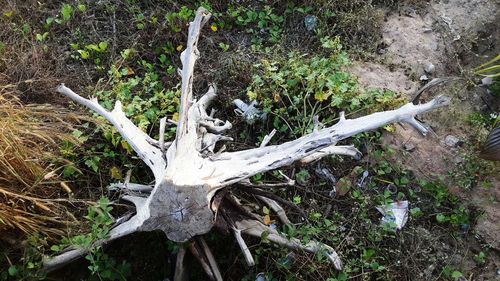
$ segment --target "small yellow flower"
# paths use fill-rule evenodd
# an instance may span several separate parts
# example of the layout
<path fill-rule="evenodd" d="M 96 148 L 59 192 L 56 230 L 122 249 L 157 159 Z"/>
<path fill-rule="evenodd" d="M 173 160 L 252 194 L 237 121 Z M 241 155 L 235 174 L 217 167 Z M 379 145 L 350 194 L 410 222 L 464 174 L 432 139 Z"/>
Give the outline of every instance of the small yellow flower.
<path fill-rule="evenodd" d="M 176 122 L 179 120 L 179 113 L 177 112 L 175 112 L 172 117 L 172 120 Z"/>
<path fill-rule="evenodd" d="M 396 127 L 395 127 L 392 125 L 385 125 L 383 128 L 388 132 L 392 133 L 396 131 Z"/>
<path fill-rule="evenodd" d="M 218 29 L 216 25 L 211 25 L 211 30 L 214 32 L 216 32 Z"/>
<path fill-rule="evenodd" d="M 176 48 L 177 51 L 180 52 L 183 50 L 184 46 L 181 44 L 182 45 L 178 45 Z"/>

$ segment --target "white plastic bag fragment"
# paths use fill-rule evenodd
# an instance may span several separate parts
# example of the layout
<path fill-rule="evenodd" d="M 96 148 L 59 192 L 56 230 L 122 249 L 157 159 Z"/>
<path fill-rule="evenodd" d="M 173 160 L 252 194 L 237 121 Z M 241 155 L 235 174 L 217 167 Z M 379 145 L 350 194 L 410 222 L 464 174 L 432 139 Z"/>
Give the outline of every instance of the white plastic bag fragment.
<path fill-rule="evenodd" d="M 382 219 L 382 223 L 395 223 L 398 231 L 402 229 L 402 227 L 406 224 L 408 217 L 408 208 L 409 204 L 406 200 L 404 201 L 399 201 L 389 204 L 382 206 L 377 207 L 377 210 L 383 215 Z"/>

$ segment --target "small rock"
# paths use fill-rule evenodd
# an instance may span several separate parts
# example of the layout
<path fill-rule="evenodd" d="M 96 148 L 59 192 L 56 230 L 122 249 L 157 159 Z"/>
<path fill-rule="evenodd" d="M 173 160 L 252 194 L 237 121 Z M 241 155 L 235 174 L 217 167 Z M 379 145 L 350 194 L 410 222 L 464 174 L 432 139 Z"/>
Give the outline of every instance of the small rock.
<path fill-rule="evenodd" d="M 422 81 L 427 81 L 428 79 L 427 75 L 423 74 L 425 75 L 423 75 L 419 78 L 421 82 Z"/>
<path fill-rule="evenodd" d="M 426 28 L 428 27 L 422 29 L 423 34 L 424 33 L 428 33 L 432 32 L 432 28 Z"/>
<path fill-rule="evenodd" d="M 417 13 L 416 10 L 410 7 L 404 7 L 401 12 L 406 16 L 413 18 L 417 17 Z"/>
<path fill-rule="evenodd" d="M 431 63 L 430 63 L 426 65 L 424 70 L 427 74 L 431 74 L 434 73 L 435 69 L 435 65 Z"/>
<path fill-rule="evenodd" d="M 447 137 L 446 135 L 445 142 L 446 146 L 451 147 L 455 147 L 459 146 L 463 144 L 463 141 L 461 140 L 457 137 L 452 135 L 448 135 Z"/>
<path fill-rule="evenodd" d="M 458 165 L 464 162 L 464 159 L 462 157 L 458 156 L 454 158 L 453 162 L 457 165 Z"/>
<path fill-rule="evenodd" d="M 435 51 L 439 50 L 439 44 L 436 42 L 432 42 L 430 45 L 431 49 Z"/>
<path fill-rule="evenodd" d="M 387 53 L 387 49 L 385 48 L 378 48 L 376 52 L 378 53 L 376 54 L 382 55 L 386 53 Z"/>
<path fill-rule="evenodd" d="M 413 152 L 414 151 L 416 147 L 411 143 L 406 143 L 403 145 L 403 149 L 409 152 Z"/>
<path fill-rule="evenodd" d="M 498 276 L 500 276 L 500 268 L 496 270 L 497 277 Z"/>

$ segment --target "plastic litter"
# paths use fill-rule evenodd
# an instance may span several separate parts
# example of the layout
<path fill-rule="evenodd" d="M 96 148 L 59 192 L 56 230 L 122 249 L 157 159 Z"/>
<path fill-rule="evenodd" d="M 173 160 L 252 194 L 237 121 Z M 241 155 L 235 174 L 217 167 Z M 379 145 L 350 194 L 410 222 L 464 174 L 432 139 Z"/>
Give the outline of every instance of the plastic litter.
<path fill-rule="evenodd" d="M 305 15 L 304 22 L 305 26 L 308 31 L 311 31 L 315 29 L 317 25 L 317 21 L 318 23 L 317 17 L 316 17 L 312 15 L 307 15 L 306 17 Z"/>
<path fill-rule="evenodd" d="M 258 105 L 257 101 L 253 101 L 252 103 L 248 104 L 239 99 L 236 99 L 232 101 L 237 108 L 233 111 L 243 119 L 246 123 L 250 125 L 254 124 L 257 120 L 265 120 L 268 116 L 259 109 L 255 107 Z"/>
<path fill-rule="evenodd" d="M 258 273 L 256 277 L 255 281 L 268 281 L 268 279 L 265 273 L 261 272 L 262 273 Z"/>
<path fill-rule="evenodd" d="M 293 264 L 293 262 L 295 258 L 295 254 L 293 252 L 289 252 L 286 257 L 280 260 L 280 263 L 285 266 L 289 266 L 289 265 Z"/>
<path fill-rule="evenodd" d="M 358 187 L 362 188 L 364 187 L 364 183 L 366 179 L 369 175 L 368 169 L 367 171 L 366 169 L 363 173 L 361 178 L 357 184 Z"/>
<path fill-rule="evenodd" d="M 331 188 L 329 195 L 331 197 L 335 197 L 337 193 L 336 186 L 337 181 L 335 177 L 329 169 L 318 164 L 314 170 L 317 176 L 322 179 L 328 182 Z"/>
<path fill-rule="evenodd" d="M 408 210 L 409 202 L 405 200 L 406 201 L 400 201 L 389 204 L 375 208 L 383 215 L 382 220 L 381 218 L 382 223 L 395 223 L 398 231 L 401 230 L 406 223 L 408 219 Z"/>

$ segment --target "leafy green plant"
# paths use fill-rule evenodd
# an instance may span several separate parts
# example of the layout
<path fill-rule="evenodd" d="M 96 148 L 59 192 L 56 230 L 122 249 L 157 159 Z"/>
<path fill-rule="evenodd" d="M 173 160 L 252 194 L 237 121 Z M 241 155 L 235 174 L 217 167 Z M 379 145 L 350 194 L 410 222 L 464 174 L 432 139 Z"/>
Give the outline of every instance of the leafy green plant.
<path fill-rule="evenodd" d="M 221 42 L 220 44 L 219 42 L 219 48 L 220 48 L 225 52 L 227 52 L 229 50 L 230 46 L 227 44 Z"/>
<path fill-rule="evenodd" d="M 269 43 L 273 44 L 277 43 L 281 40 L 282 26 L 284 20 L 283 16 L 275 14 L 272 7 L 266 5 L 261 11 L 252 10 L 252 9 L 241 6 L 235 9 L 229 9 L 228 14 L 237 26 L 241 26 L 246 27 L 246 32 L 252 34 L 254 37 L 252 43 L 259 45 L 262 43 L 262 39 L 266 38 Z"/>
<path fill-rule="evenodd" d="M 108 50 L 108 44 L 105 40 L 96 44 L 89 44 L 84 46 L 84 48 L 80 48 L 79 44 L 74 43 L 70 45 L 72 50 L 76 51 L 77 55 L 71 55 L 72 58 L 78 60 L 88 60 L 93 58 L 96 69 L 101 71 L 104 70 L 104 65 L 103 67 L 102 62 L 106 56 L 105 56 Z"/>
<path fill-rule="evenodd" d="M 45 32 L 42 34 L 36 34 L 36 41 L 39 42 L 44 42 L 47 38 L 49 34 L 49 32 Z"/>
<path fill-rule="evenodd" d="M 448 280 L 454 280 L 454 281 L 458 280 L 463 277 L 463 275 L 460 271 L 454 270 L 449 266 L 445 266 L 442 271 L 442 275 Z"/>
<path fill-rule="evenodd" d="M 72 6 L 70 4 L 64 3 L 61 8 L 60 12 L 61 18 L 59 18 L 55 19 L 55 22 L 59 24 L 64 24 L 68 22 L 71 18 L 73 14 L 74 10 Z"/>
<path fill-rule="evenodd" d="M 474 69 L 473 70 L 473 74 L 482 76 L 492 78 L 500 77 L 500 63 L 496 63 L 500 60 L 500 54 L 494 58 L 487 62 L 481 65 Z"/>
<path fill-rule="evenodd" d="M 112 258 L 103 252 L 101 245 L 94 245 L 95 241 L 104 239 L 109 236 L 110 227 L 113 222 L 110 212 L 112 208 L 109 201 L 106 197 L 101 197 L 97 204 L 88 208 L 88 213 L 85 217 L 91 224 L 91 229 L 90 233 L 73 237 L 68 240 L 64 239 L 62 245 L 53 245 L 51 248 L 52 251 L 57 252 L 61 251 L 65 246 L 72 245 L 76 247 L 80 247 L 86 249 L 89 253 L 84 257 L 90 264 L 88 268 L 91 274 L 91 280 L 127 280 L 127 278 L 130 274 L 130 267 L 126 262 L 118 263 Z"/>
<path fill-rule="evenodd" d="M 328 38 L 323 40 L 325 47 L 331 51 L 331 56 L 327 57 L 314 56 L 310 57 L 293 52 L 289 54 L 287 60 L 263 60 L 254 66 L 254 73 L 251 84 L 247 90 L 248 99 L 259 101 L 276 129 L 280 132 L 295 138 L 311 132 L 314 126 L 314 116 L 319 116 L 319 121 L 326 125 L 330 125 L 341 110 L 355 111 L 368 108 L 375 108 L 374 104 L 379 104 L 379 108 L 392 107 L 402 102 L 394 93 L 380 90 L 361 91 L 354 76 L 344 70 L 350 63 L 346 53 L 342 51 L 342 47 L 338 38 L 333 40 Z"/>
<path fill-rule="evenodd" d="M 474 260 L 478 265 L 482 265 L 486 263 L 486 258 L 487 258 L 486 254 L 482 251 L 478 253 L 479 254 L 474 255 Z"/>
<path fill-rule="evenodd" d="M 179 12 L 170 12 L 165 15 L 165 18 L 170 29 L 174 32 L 180 32 L 182 31 L 185 24 L 194 18 L 195 13 L 194 10 L 190 9 L 186 6 L 182 6 Z"/>
<path fill-rule="evenodd" d="M 0 256 L 0 264 L 5 265 L 9 265 L 4 271 L 0 270 L 0 281 L 21 280 L 46 280 L 46 273 L 42 269 L 42 258 L 43 248 L 47 245 L 47 241 L 35 233 L 35 234 L 27 238 L 25 250 L 23 252 L 23 256 L 20 264 L 12 264 L 7 255 Z"/>

